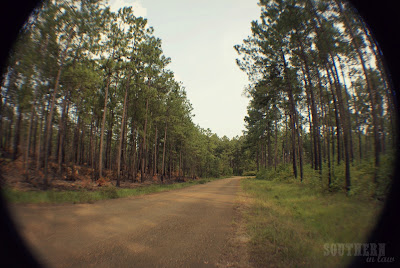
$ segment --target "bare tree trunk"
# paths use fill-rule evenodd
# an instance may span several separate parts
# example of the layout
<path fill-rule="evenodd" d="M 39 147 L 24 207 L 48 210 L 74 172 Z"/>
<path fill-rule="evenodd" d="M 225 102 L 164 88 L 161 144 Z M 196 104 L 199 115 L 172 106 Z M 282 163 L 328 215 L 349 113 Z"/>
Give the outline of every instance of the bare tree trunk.
<path fill-rule="evenodd" d="M 309 95 L 309 102 L 310 104 L 312 117 L 313 143 L 314 151 L 313 149 L 315 159 L 314 160 L 315 163 L 314 168 L 321 173 L 322 166 L 321 163 L 321 156 L 320 133 L 319 120 L 315 102 L 315 98 L 314 94 L 313 87 L 310 70 L 307 56 L 304 49 L 303 43 L 299 40 L 299 45 L 302 59 L 304 63 L 306 81 L 306 85 L 307 95 Z"/>
<path fill-rule="evenodd" d="M 144 128 L 143 141 L 142 150 L 141 165 L 141 182 L 145 181 L 144 180 L 144 176 L 145 162 L 146 153 L 145 155 L 146 141 L 146 137 L 147 123 L 148 109 L 148 105 L 149 101 L 147 97 L 146 102 L 146 106 L 145 121 Z"/>
<path fill-rule="evenodd" d="M 94 174 L 94 145 L 93 138 L 94 134 L 93 131 L 94 125 L 93 127 L 94 121 L 94 113 L 92 113 L 90 127 L 90 137 L 89 141 L 90 147 L 89 153 L 90 165 L 92 169 L 92 170 Z"/>
<path fill-rule="evenodd" d="M 272 153 L 271 136 L 271 123 L 269 123 L 270 126 L 268 131 L 267 134 L 267 164 L 270 169 L 272 166 Z"/>
<path fill-rule="evenodd" d="M 182 153 L 180 149 L 179 162 L 178 177 L 181 178 L 182 163 Z"/>
<path fill-rule="evenodd" d="M 20 141 L 21 129 L 22 120 L 23 116 L 22 113 L 21 108 L 19 105 L 17 109 L 18 116 L 16 126 L 14 130 L 14 134 L 13 149 L 13 160 L 16 160 L 18 156 L 19 150 Z"/>
<path fill-rule="evenodd" d="M 153 177 L 156 173 L 157 175 L 157 126 L 155 126 L 155 133 L 154 150 L 154 157 L 153 166 L 154 164 L 153 173 Z"/>
<path fill-rule="evenodd" d="M 345 107 L 344 101 L 342 95 L 341 88 L 339 83 L 336 79 L 334 73 L 333 75 L 333 70 L 330 71 L 332 72 L 335 82 L 336 92 L 338 100 L 339 107 L 340 113 L 340 119 L 342 124 L 343 132 L 344 151 L 345 165 L 345 176 L 346 186 L 347 192 L 349 192 L 351 188 L 350 167 L 350 154 L 349 145 L 350 147 L 349 138 L 350 133 L 349 128 L 349 113 L 347 109 L 347 107 Z M 332 57 L 332 62 L 333 66 L 337 74 L 336 66 L 334 61 Z"/>
<path fill-rule="evenodd" d="M 67 96 L 65 96 L 63 101 L 62 108 L 62 113 L 59 124 L 59 135 L 58 158 L 58 172 L 61 174 L 62 155 L 64 139 L 65 133 L 64 134 L 65 128 L 64 130 L 65 122 L 64 124 L 65 118 L 66 106 L 67 100 Z"/>
<path fill-rule="evenodd" d="M 41 165 L 41 149 L 42 147 L 41 142 L 42 144 L 41 139 L 43 128 L 43 119 L 45 111 L 45 105 L 43 105 L 42 112 L 40 120 L 40 127 L 38 133 L 38 140 L 36 150 L 36 171 L 38 171 Z"/>
<path fill-rule="evenodd" d="M 332 94 L 332 96 L 334 107 L 335 116 L 336 124 L 336 128 L 337 148 L 337 164 L 340 165 L 341 156 L 340 145 L 340 134 L 341 126 L 340 128 L 341 123 L 341 119 L 339 119 L 339 110 L 337 101 L 336 94 L 333 88 L 333 83 L 331 79 L 331 73 L 330 75 L 328 64 L 326 64 L 326 70 L 329 83 L 329 87 Z M 332 149 L 333 158 L 334 160 L 335 151 L 333 146 Z M 334 133 L 332 130 L 332 134 Z M 334 140 L 333 143 L 334 145 Z"/>
<path fill-rule="evenodd" d="M 341 63 L 340 57 L 337 54 L 336 56 L 339 62 L 339 66 L 341 73 L 343 81 L 345 97 L 344 100 L 345 108 L 348 112 L 349 108 L 348 92 L 347 88 L 345 76 L 343 70 Z M 351 120 L 348 120 L 349 142 L 350 157 L 350 161 L 353 162 L 354 157 L 353 146 L 353 140 L 352 135 L 353 137 L 352 130 L 352 124 Z M 336 76 L 339 83 L 340 84 L 339 74 L 337 72 Z M 338 71 L 335 68 L 336 72 Z"/>
<path fill-rule="evenodd" d="M 50 145 L 51 140 L 51 136 L 50 136 L 54 109 L 56 100 L 56 95 L 59 87 L 59 83 L 61 74 L 66 56 L 67 50 L 69 46 L 73 34 L 73 30 L 71 28 L 68 38 L 66 46 L 62 54 L 59 69 L 56 77 L 54 89 L 51 100 L 50 110 L 47 117 L 46 128 L 45 141 L 44 139 L 45 144 L 44 149 L 45 147 L 44 154 L 44 163 L 45 161 L 44 170 L 44 182 L 45 188 L 47 188 L 49 184 L 48 177 L 48 157 L 49 157 L 48 153 Z"/>
<path fill-rule="evenodd" d="M 3 115 L 3 107 L 2 92 L 2 88 L 0 85 L 0 155 L 1 157 L 3 146 Z"/>
<path fill-rule="evenodd" d="M 284 53 L 282 49 L 281 50 L 281 55 L 284 67 L 285 78 L 288 89 L 287 93 L 289 98 L 290 114 L 289 114 L 291 122 L 292 134 L 292 152 L 293 168 L 293 172 L 296 179 L 297 177 L 297 170 L 296 151 L 296 136 L 297 124 L 296 119 L 297 121 L 296 110 L 295 102 L 294 100 L 292 86 L 291 82 L 289 78 L 289 74 L 287 65 Z"/>
<path fill-rule="evenodd" d="M 122 116 L 121 129 L 119 143 L 118 147 L 117 162 L 117 187 L 121 186 L 120 185 L 120 181 L 121 165 L 121 157 L 122 143 L 123 135 L 125 124 L 126 106 L 126 101 L 128 97 L 128 92 L 129 82 L 130 78 L 128 78 L 128 81 L 125 89 L 124 104 L 122 111 Z"/>
<path fill-rule="evenodd" d="M 103 162 L 103 145 L 104 135 L 105 123 L 107 107 L 108 95 L 109 88 L 110 84 L 111 74 L 108 74 L 107 79 L 105 91 L 105 97 L 103 109 L 103 113 L 100 138 L 99 158 L 98 166 L 99 178 L 103 177 L 102 176 Z"/>
<path fill-rule="evenodd" d="M 345 26 L 350 34 L 351 40 L 355 48 L 355 50 L 360 60 L 363 72 L 366 80 L 371 106 L 371 114 L 373 123 L 374 143 L 375 163 L 375 167 L 379 167 L 380 163 L 380 141 L 378 129 L 379 129 L 379 125 L 377 116 L 376 105 L 376 93 L 372 86 L 370 77 L 368 73 L 363 55 L 360 46 L 357 39 L 354 34 L 352 27 L 346 13 L 343 10 L 342 4 L 337 0 L 335 0 L 340 12 L 343 17 Z M 376 183 L 377 175 L 375 174 L 374 178 Z"/>
<path fill-rule="evenodd" d="M 28 132 L 26 142 L 26 144 L 24 160 L 25 176 L 27 180 L 29 177 L 29 158 L 30 144 L 32 129 L 33 120 L 34 116 L 34 102 L 31 107 L 29 123 L 28 124 Z"/>
<path fill-rule="evenodd" d="M 131 151 L 131 167 L 132 177 L 132 181 L 133 183 L 136 179 L 137 172 L 136 157 L 136 151 L 137 147 L 136 142 L 136 133 L 133 120 L 132 118 L 131 135 L 132 146 Z"/>
<path fill-rule="evenodd" d="M 274 137 L 275 135 L 274 142 L 274 168 L 276 172 L 277 164 L 277 156 L 278 150 L 277 145 L 278 143 L 277 138 L 278 128 L 277 124 L 277 120 L 275 120 L 275 133 Z"/>
<path fill-rule="evenodd" d="M 162 167 L 161 171 L 162 175 L 162 179 L 165 175 L 165 157 L 166 149 L 167 133 L 167 121 L 165 121 L 164 136 L 163 150 L 162 163 Z"/>
<path fill-rule="evenodd" d="M 117 174 L 117 182 L 116 186 L 119 187 L 120 185 L 120 177 L 121 157 L 121 153 L 122 147 L 123 135 L 125 124 L 125 120 L 127 105 L 127 100 L 128 90 L 130 78 L 129 76 L 125 92 L 123 107 L 122 119 L 120 131 L 120 137 L 118 150 L 117 157 L 117 170 L 116 168 Z"/>

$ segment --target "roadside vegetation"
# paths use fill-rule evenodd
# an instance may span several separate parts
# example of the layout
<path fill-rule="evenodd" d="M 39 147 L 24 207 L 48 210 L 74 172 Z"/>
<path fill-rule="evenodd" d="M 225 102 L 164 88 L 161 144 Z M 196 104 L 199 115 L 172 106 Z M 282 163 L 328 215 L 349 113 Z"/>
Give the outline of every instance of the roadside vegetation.
<path fill-rule="evenodd" d="M 202 184 L 216 180 L 216 178 L 202 178 L 204 179 L 190 180 L 182 183 L 164 184 L 155 184 L 145 185 L 131 189 L 125 188 L 118 188 L 114 186 L 104 186 L 96 190 L 89 190 L 85 189 L 65 191 L 56 190 L 36 191 L 23 191 L 7 187 L 2 189 L 2 193 L 6 200 L 11 203 L 49 203 L 53 204 L 66 203 L 92 203 L 100 200 L 111 199 L 142 195 L 172 190 L 179 189 L 195 185 Z"/>
<path fill-rule="evenodd" d="M 249 208 L 244 214 L 248 234 L 250 238 L 249 247 L 250 262 L 256 267 L 280 267 L 342 267 L 349 263 L 351 257 L 343 256 L 324 256 L 324 243 L 359 243 L 366 242 L 367 236 L 375 224 L 379 216 L 383 203 L 371 197 L 366 192 L 351 196 L 346 195 L 345 191 L 331 192 L 328 187 L 315 187 L 319 179 L 313 176 L 311 169 L 305 169 L 305 179 L 302 183 L 292 177 L 289 170 L 284 168 L 280 171 L 272 173 L 265 171 L 262 175 L 258 174 L 256 178 L 246 178 L 241 181 L 241 185 L 249 199 Z"/>

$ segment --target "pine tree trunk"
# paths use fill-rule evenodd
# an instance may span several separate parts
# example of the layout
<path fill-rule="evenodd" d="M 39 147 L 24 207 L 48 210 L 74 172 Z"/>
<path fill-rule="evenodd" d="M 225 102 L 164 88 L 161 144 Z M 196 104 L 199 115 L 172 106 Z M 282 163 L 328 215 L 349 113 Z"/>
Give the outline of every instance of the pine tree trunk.
<path fill-rule="evenodd" d="M 131 155 L 132 161 L 131 159 L 132 173 L 132 182 L 136 181 L 137 170 L 136 159 L 136 149 L 137 149 L 135 129 L 133 123 L 133 118 L 132 120 L 132 128 L 131 126 L 132 132 L 132 146 Z"/>
<path fill-rule="evenodd" d="M 153 177 L 156 173 L 157 175 L 157 126 L 155 126 L 155 133 L 154 150 L 154 157 L 153 166 L 154 164 L 153 171 Z"/>
<path fill-rule="evenodd" d="M 92 172 L 94 172 L 94 153 L 93 148 L 94 150 L 93 138 L 94 134 L 93 131 L 94 125 L 93 127 L 94 119 L 94 113 L 92 113 L 90 127 L 90 133 L 89 142 L 90 146 L 89 153 L 89 164 L 92 169 Z"/>
<path fill-rule="evenodd" d="M 332 94 L 332 96 L 334 107 L 335 116 L 336 124 L 336 128 L 337 148 L 337 165 L 340 165 L 341 156 L 340 143 L 341 121 L 339 118 L 339 114 L 338 101 L 336 97 L 337 94 L 335 92 L 333 88 L 334 87 L 329 69 L 328 64 L 326 64 L 326 70 L 329 83 L 329 87 Z M 333 158 L 334 160 L 335 151 L 333 146 L 332 149 Z M 334 133 L 333 130 L 332 133 Z M 334 145 L 334 140 L 333 143 Z"/>
<path fill-rule="evenodd" d="M 342 96 L 341 87 L 339 83 L 340 82 L 336 80 L 334 73 L 333 75 L 333 70 L 330 71 L 332 72 L 335 82 L 336 92 L 338 100 L 340 115 L 340 120 L 342 124 L 343 134 L 344 149 L 345 167 L 345 173 L 346 189 L 348 193 L 351 189 L 350 166 L 350 152 L 349 145 L 350 147 L 349 138 L 350 133 L 349 128 L 349 113 L 345 106 L 344 101 Z M 333 63 L 332 61 L 333 66 L 337 74 L 337 71 L 335 63 L 332 58 Z"/>
<path fill-rule="evenodd" d="M 396 111 L 394 107 L 393 97 L 393 93 L 392 84 L 387 72 L 383 63 L 383 55 L 378 45 L 367 29 L 367 28 L 363 20 L 360 20 L 362 24 L 364 32 L 370 44 L 370 47 L 374 55 L 377 64 L 376 64 L 382 79 L 384 86 L 385 90 L 385 94 L 387 106 L 387 112 L 390 119 L 390 123 L 392 136 L 396 136 L 396 131 L 393 119 L 396 115 Z M 385 153 L 385 142 L 383 139 L 382 153 Z M 383 122 L 382 124 L 382 134 L 385 135 L 385 133 L 383 130 Z M 391 138 L 395 141 L 394 137 Z"/>
<path fill-rule="evenodd" d="M 337 0 L 335 0 L 340 12 L 343 17 L 344 24 L 350 35 L 352 43 L 359 58 L 366 81 L 368 91 L 370 100 L 371 108 L 371 113 L 373 125 L 374 141 L 375 164 L 375 168 L 380 166 L 380 139 L 378 130 L 379 126 L 377 115 L 376 106 L 376 93 L 372 86 L 370 77 L 367 71 L 365 61 L 359 44 L 357 39 L 354 34 L 353 30 L 346 13 L 343 10 L 342 4 Z M 377 179 L 377 175 L 375 173 L 375 183 Z"/>
<path fill-rule="evenodd" d="M 3 132 L 4 134 L 3 127 L 3 107 L 2 92 L 2 88 L 0 85 L 0 156 L 2 155 L 3 145 L 3 137 L 4 139 Z"/>
<path fill-rule="evenodd" d="M 34 104 L 32 104 L 30 112 L 30 117 L 28 127 L 28 132 L 26 142 L 26 144 L 24 160 L 25 176 L 27 180 L 29 177 L 29 158 L 30 144 L 32 129 L 34 114 Z"/>
<path fill-rule="evenodd" d="M 50 147 L 51 137 L 51 132 L 53 116 L 53 113 L 56 102 L 56 95 L 58 91 L 61 74 L 66 56 L 67 51 L 73 34 L 72 28 L 69 34 L 66 46 L 62 54 L 61 59 L 60 65 L 58 71 L 55 82 L 54 90 L 52 94 L 51 101 L 50 110 L 47 117 L 46 124 L 46 130 L 44 144 L 45 142 L 44 151 L 44 183 L 46 189 L 49 185 L 48 176 L 48 159 L 49 157 L 48 152 Z"/>
<path fill-rule="evenodd" d="M 146 152 L 146 137 L 147 123 L 148 109 L 148 105 L 149 101 L 147 97 L 146 102 L 146 107 L 145 120 L 144 129 L 143 140 L 142 151 L 143 151 L 141 159 L 141 182 L 145 181 L 144 180 L 145 159 L 146 157 L 145 150 Z"/>
<path fill-rule="evenodd" d="M 292 152 L 293 168 L 293 172 L 296 179 L 297 177 L 297 169 L 296 152 L 297 148 L 296 143 L 297 121 L 296 110 L 293 94 L 292 85 L 289 76 L 287 64 L 283 50 L 281 48 L 281 55 L 284 68 L 285 80 L 286 80 L 287 88 L 287 92 L 289 100 L 290 112 L 289 117 L 290 115 L 292 134 Z"/>
<path fill-rule="evenodd" d="M 128 143 L 127 139 L 128 123 L 127 115 L 128 107 L 128 103 L 127 106 L 125 113 L 125 119 L 123 131 L 123 138 L 121 156 L 121 161 L 122 177 L 125 183 L 126 177 L 126 176 L 128 173 L 128 167 L 127 163 L 128 155 L 128 147 L 127 149 Z"/>
<path fill-rule="evenodd" d="M 43 105 L 40 121 L 40 127 L 38 133 L 38 140 L 36 150 L 36 171 L 38 171 L 41 166 L 41 149 L 42 147 L 41 142 L 42 144 L 41 140 L 43 128 L 43 119 L 45 112 L 45 105 Z"/>
<path fill-rule="evenodd" d="M 65 96 L 62 105 L 62 113 L 60 118 L 59 127 L 59 133 L 58 152 L 58 173 L 62 174 L 61 173 L 62 169 L 61 170 L 62 159 L 62 155 L 64 139 L 65 133 L 64 134 L 65 128 L 64 130 L 65 122 L 64 124 L 65 118 L 66 106 L 67 100 L 67 96 Z"/>
<path fill-rule="evenodd" d="M 103 109 L 103 114 L 101 127 L 100 140 L 99 157 L 98 168 L 99 178 L 103 177 L 102 176 L 103 162 L 103 146 L 104 134 L 106 115 L 107 108 L 108 94 L 110 84 L 111 74 L 108 74 L 107 79 L 105 91 L 105 97 Z"/>
<path fill-rule="evenodd" d="M 307 56 L 306 56 L 303 44 L 300 40 L 299 43 L 302 59 L 304 64 L 306 80 L 307 81 L 306 86 L 306 92 L 309 96 L 309 100 L 311 109 L 312 119 L 313 141 L 314 153 L 314 164 L 315 162 L 314 168 L 321 173 L 322 168 L 320 151 L 321 151 L 320 133 L 319 120 L 315 102 L 315 98 L 314 94 L 313 87 L 310 70 Z"/>
<path fill-rule="evenodd" d="M 164 135 L 163 151 L 162 162 L 162 167 L 161 171 L 162 175 L 162 179 L 165 175 L 165 156 L 166 150 L 167 128 L 168 124 L 167 126 L 167 121 L 165 122 Z"/>
<path fill-rule="evenodd" d="M 267 160 L 268 168 L 271 168 L 272 164 L 272 157 L 271 134 L 271 123 L 269 123 L 269 126 L 267 134 Z"/>
<path fill-rule="evenodd" d="M 275 129 L 274 146 L 274 169 L 276 172 L 277 164 L 277 155 L 278 151 L 277 144 L 278 146 L 277 135 L 278 131 L 277 120 L 275 120 Z"/>
<path fill-rule="evenodd" d="M 126 88 L 125 93 L 123 106 L 122 119 L 120 131 L 120 137 L 118 150 L 117 157 L 117 170 L 116 168 L 117 174 L 117 182 L 116 186 L 119 187 L 120 185 L 120 178 L 121 158 L 121 154 L 124 130 L 125 124 L 125 120 L 127 105 L 127 97 L 128 93 L 129 81 L 130 80 L 128 77 L 128 82 Z"/>
<path fill-rule="evenodd" d="M 19 152 L 20 139 L 21 131 L 21 127 L 23 115 L 22 114 L 21 108 L 19 105 L 17 109 L 18 116 L 16 126 L 14 130 L 13 150 L 13 160 L 16 160 L 18 156 Z"/>

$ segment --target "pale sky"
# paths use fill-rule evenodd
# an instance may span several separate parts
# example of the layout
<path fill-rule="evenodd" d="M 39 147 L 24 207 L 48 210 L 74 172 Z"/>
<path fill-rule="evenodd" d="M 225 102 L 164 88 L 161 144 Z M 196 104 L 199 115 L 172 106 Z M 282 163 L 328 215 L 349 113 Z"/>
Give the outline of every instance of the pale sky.
<path fill-rule="evenodd" d="M 247 75 L 237 67 L 235 60 L 238 56 L 233 46 L 240 43 L 250 34 L 250 22 L 259 18 L 260 10 L 257 4 L 258 0 L 109 0 L 111 8 L 115 11 L 124 6 L 132 6 L 136 16 L 142 16 L 148 18 L 148 25 L 154 27 L 154 35 L 162 39 L 162 47 L 165 55 L 171 58 L 171 64 L 167 67 L 174 72 L 177 81 L 181 81 L 187 92 L 187 96 L 193 107 L 194 123 L 205 129 L 209 128 L 220 137 L 225 135 L 230 138 L 241 134 L 244 129 L 244 118 L 247 112 L 246 108 L 249 100 L 243 94 L 244 87 L 248 84 Z"/>

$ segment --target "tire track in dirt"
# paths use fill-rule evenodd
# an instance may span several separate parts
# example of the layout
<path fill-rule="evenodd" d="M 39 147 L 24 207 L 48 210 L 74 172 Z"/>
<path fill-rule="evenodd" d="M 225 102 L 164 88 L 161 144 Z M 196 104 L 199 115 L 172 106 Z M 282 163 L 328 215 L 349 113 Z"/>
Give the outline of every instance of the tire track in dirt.
<path fill-rule="evenodd" d="M 100 201 L 93 204 L 35 205 L 12 205 L 11 210 L 16 223 L 30 246 L 41 262 L 51 267 L 210 267 L 221 266 L 221 257 L 223 253 L 229 251 L 229 240 L 232 235 L 232 225 L 235 215 L 235 199 L 240 188 L 240 177 L 233 177 L 177 190 L 143 196 Z"/>

